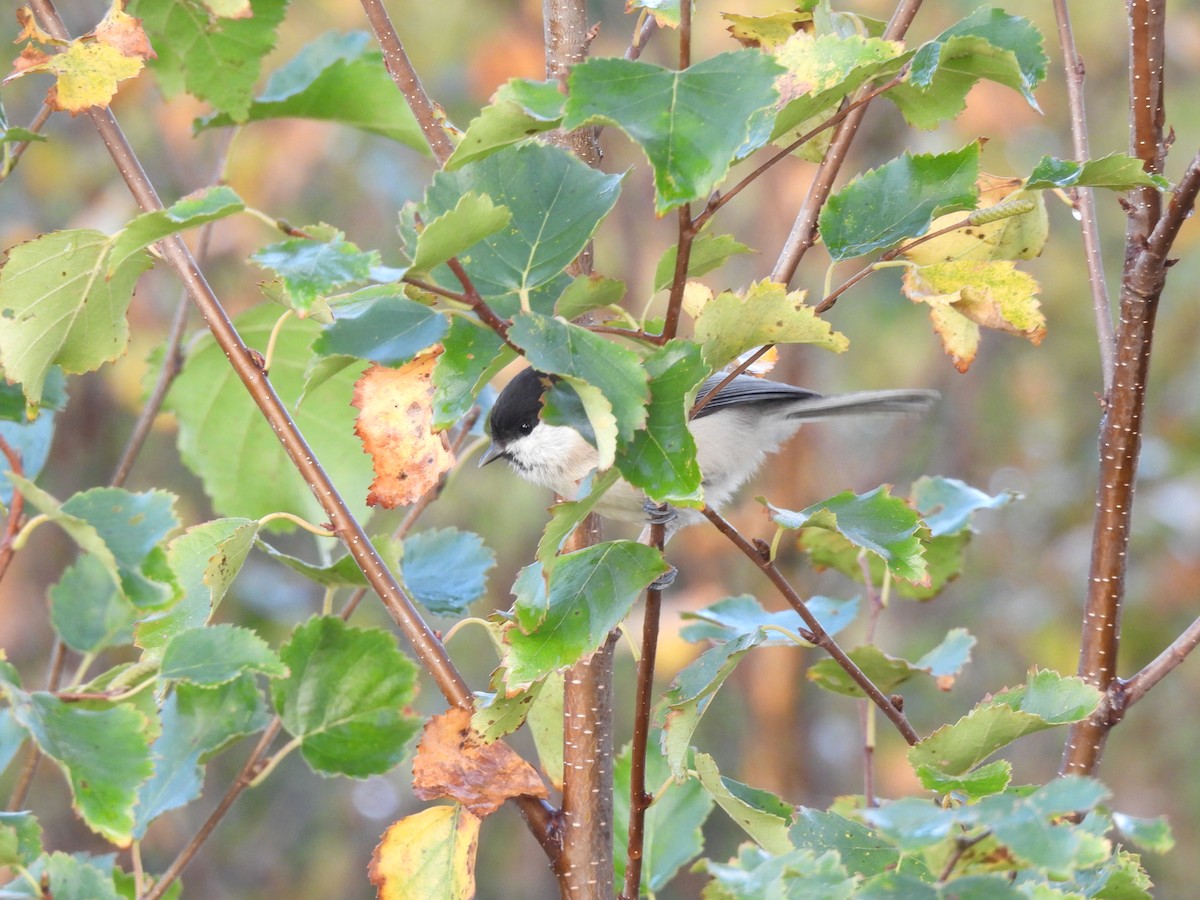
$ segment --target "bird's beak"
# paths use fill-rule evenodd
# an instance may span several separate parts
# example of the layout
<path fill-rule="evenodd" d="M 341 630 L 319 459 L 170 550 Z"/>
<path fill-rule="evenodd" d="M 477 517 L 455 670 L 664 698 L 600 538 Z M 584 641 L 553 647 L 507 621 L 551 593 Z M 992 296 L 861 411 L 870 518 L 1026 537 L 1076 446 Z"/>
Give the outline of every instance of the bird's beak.
<path fill-rule="evenodd" d="M 507 451 L 501 446 L 494 442 L 492 442 L 480 458 L 478 463 L 478 467 L 482 467 L 496 460 L 507 456 Z"/>

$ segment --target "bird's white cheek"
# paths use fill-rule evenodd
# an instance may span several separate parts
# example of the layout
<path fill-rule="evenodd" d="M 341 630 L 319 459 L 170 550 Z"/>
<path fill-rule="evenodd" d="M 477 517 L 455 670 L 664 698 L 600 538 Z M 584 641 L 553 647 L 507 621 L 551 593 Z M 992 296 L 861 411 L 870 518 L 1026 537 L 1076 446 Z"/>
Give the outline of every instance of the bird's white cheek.
<path fill-rule="evenodd" d="M 540 424 L 533 433 L 510 443 L 507 449 L 521 475 L 529 481 L 552 489 L 561 495 L 572 497 L 579 481 L 588 475 L 598 465 L 598 453 L 579 434 L 570 428 Z"/>

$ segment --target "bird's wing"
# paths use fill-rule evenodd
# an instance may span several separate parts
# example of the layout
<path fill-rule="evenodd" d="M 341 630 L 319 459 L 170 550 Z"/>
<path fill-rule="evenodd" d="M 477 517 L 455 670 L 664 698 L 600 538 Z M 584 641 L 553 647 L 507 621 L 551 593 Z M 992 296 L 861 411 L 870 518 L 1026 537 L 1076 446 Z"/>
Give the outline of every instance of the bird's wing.
<path fill-rule="evenodd" d="M 694 418 L 701 418 L 732 407 L 789 401 L 821 399 L 821 395 L 810 390 L 783 383 L 775 382 L 747 375 L 739 375 L 710 399 Z M 706 379 L 697 395 L 697 402 L 703 399 L 727 376 L 723 373 L 719 373 Z"/>

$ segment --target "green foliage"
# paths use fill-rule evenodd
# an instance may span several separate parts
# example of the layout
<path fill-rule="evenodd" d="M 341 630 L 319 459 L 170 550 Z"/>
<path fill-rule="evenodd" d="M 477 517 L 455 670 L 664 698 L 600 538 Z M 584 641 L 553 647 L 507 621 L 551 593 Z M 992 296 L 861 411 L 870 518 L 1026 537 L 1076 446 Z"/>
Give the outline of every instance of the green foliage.
<path fill-rule="evenodd" d="M 396 648 L 394 639 L 383 631 L 347 627 L 338 617 L 317 617 L 298 627 L 279 653 L 290 674 L 272 683 L 272 700 L 286 730 L 298 739 L 301 754 L 316 772 L 362 778 L 389 770 L 402 759 L 421 721 L 405 713 L 415 694 L 416 666 Z"/>
<path fill-rule="evenodd" d="M 258 518 L 280 510 L 290 512 L 317 521 L 324 512 L 303 480 L 295 471 L 275 434 L 264 420 L 214 340 L 206 335 L 192 346 L 180 377 L 174 383 L 165 404 L 180 420 L 179 448 L 184 463 L 201 479 L 215 508 L 222 514 Z M 358 372 L 345 372 L 335 377 L 295 412 L 295 420 L 333 479 L 359 510 L 364 506 L 352 499 L 365 497 L 370 477 L 370 464 L 353 432 L 354 411 L 349 405 L 351 385 Z M 310 345 L 318 329 L 314 322 L 287 322 L 279 335 L 271 365 L 271 383 L 286 403 L 295 401 L 300 392 Z M 253 346 L 266 347 L 278 313 L 269 306 L 257 307 L 234 321 L 242 335 Z"/>
<path fill-rule="evenodd" d="M 446 334 L 450 324 L 445 316 L 429 307 L 405 297 L 400 286 L 378 285 L 359 290 L 331 304 L 334 319 L 313 342 L 312 349 L 322 356 L 345 356 L 373 361 L 381 365 L 398 365 L 410 360 L 420 352 L 437 342 Z M 316 386 L 313 377 L 306 379 L 306 390 L 310 391 Z"/>
<path fill-rule="evenodd" d="M 294 238 L 267 246 L 252 256 L 251 261 L 280 275 L 288 305 L 303 313 L 309 312 L 320 297 L 325 297 L 336 288 L 369 279 L 372 267 L 379 263 L 378 253 L 360 251 L 356 245 L 345 240 L 344 234 L 327 226 L 319 226 L 310 230 L 313 238 Z"/>
<path fill-rule="evenodd" d="M 478 534 L 446 528 L 420 532 L 404 539 L 401 566 L 403 581 L 416 599 L 430 611 L 441 615 L 460 616 L 466 613 L 468 607 L 485 594 L 487 573 L 495 564 L 495 557 Z"/>
<path fill-rule="evenodd" d="M 1062 189 L 1072 187 L 1098 187 L 1116 191 L 1126 191 L 1138 186 L 1152 186 L 1162 190 L 1169 190 L 1169 183 L 1160 175 L 1148 173 L 1144 170 L 1142 162 L 1123 153 L 1114 153 L 1098 159 L 1082 161 L 1064 160 L 1048 156 L 1041 158 L 1026 182 L 1027 189 Z"/>
<path fill-rule="evenodd" d="M 722 182 L 732 162 L 757 149 L 765 135 L 756 136 L 750 128 L 757 114 L 770 109 L 778 95 L 773 83 L 781 68 L 759 52 L 744 50 L 724 53 L 698 63 L 679 73 L 643 62 L 614 59 L 590 59 L 572 68 L 562 126 L 571 130 L 591 124 L 612 124 L 642 146 L 655 172 L 656 211 L 661 215 L 682 203 L 705 198 Z"/>
<path fill-rule="evenodd" d="M 373 48 L 373 39 L 365 31 L 343 33 L 328 32 L 305 46 L 290 60 L 272 74 L 263 92 L 242 113 L 243 103 L 197 121 L 198 129 L 288 117 L 332 121 L 395 140 L 422 153 L 428 153 L 428 147 L 416 122 L 406 104 L 396 102 L 395 87 L 383 64 L 382 54 Z"/>
<path fill-rule="evenodd" d="M 557 80 L 539 82 L 513 78 L 500 87 L 491 101 L 469 125 L 454 152 L 446 162 L 445 169 L 453 170 L 501 149 L 557 127 L 561 122 L 564 97 L 559 91 Z"/>
<path fill-rule="evenodd" d="M 158 56 L 152 64 L 162 91 L 169 97 L 184 91 L 212 105 L 217 112 L 226 113 L 236 122 L 246 121 L 250 111 L 252 91 L 259 74 L 262 60 L 275 46 L 275 30 L 283 18 L 288 0 L 250 0 L 252 15 L 227 19 L 213 14 L 205 4 L 195 0 L 138 0 L 130 4 L 130 12 L 141 17 Z"/>
<path fill-rule="evenodd" d="M 919 236 L 927 232 L 934 216 L 974 208 L 978 197 L 976 182 L 979 172 L 979 143 L 974 142 L 957 151 L 939 154 L 903 154 L 898 158 L 860 176 L 830 198 L 822 210 L 819 221 L 820 233 L 831 256 L 838 262 L 892 246 L 904 238 Z"/>
<path fill-rule="evenodd" d="M 655 549 L 628 541 L 614 541 L 595 545 L 560 557 L 546 586 L 538 569 L 526 569 L 515 586 L 515 623 L 505 632 L 506 681 L 509 689 L 519 689 L 553 670 L 568 666 L 595 650 L 614 627 L 623 620 L 640 592 L 668 568 Z"/>
<path fill-rule="evenodd" d="M 232 681 L 243 674 L 260 672 L 274 678 L 285 676 L 288 672 L 265 642 L 251 630 L 224 623 L 184 631 L 173 637 L 166 646 L 160 665 L 160 678 L 186 682 L 201 687 L 217 687 Z"/>

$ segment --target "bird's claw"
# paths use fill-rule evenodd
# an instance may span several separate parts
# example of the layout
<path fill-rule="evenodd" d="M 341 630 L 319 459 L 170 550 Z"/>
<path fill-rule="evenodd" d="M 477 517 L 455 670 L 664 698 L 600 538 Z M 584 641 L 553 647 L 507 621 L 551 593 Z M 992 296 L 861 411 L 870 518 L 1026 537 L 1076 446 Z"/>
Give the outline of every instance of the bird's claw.
<path fill-rule="evenodd" d="M 678 574 L 678 569 L 670 564 L 668 570 L 656 579 L 648 586 L 648 590 L 661 591 L 671 586 L 675 581 Z"/>
<path fill-rule="evenodd" d="M 678 511 L 669 504 L 659 504 L 648 498 L 643 502 L 643 510 L 649 523 L 653 525 L 668 525 L 678 517 Z"/>

